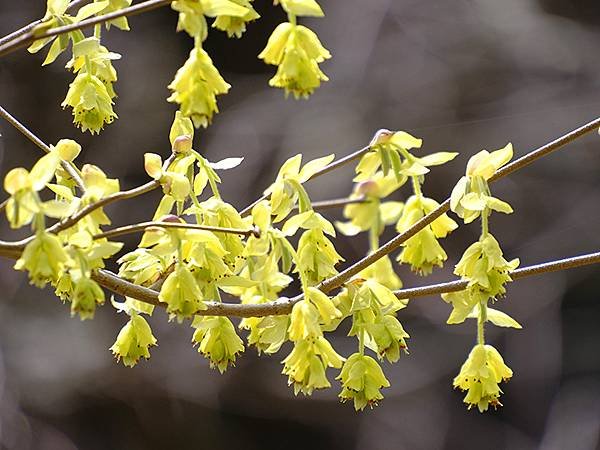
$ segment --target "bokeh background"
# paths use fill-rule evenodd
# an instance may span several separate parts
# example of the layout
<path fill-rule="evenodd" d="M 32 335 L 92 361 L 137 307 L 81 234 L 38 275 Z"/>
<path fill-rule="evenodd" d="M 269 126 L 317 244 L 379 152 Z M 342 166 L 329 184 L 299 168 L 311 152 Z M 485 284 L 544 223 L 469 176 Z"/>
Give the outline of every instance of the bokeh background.
<path fill-rule="evenodd" d="M 275 356 L 258 358 L 251 349 L 224 376 L 214 372 L 190 344 L 191 328 L 168 323 L 162 311 L 150 319 L 160 345 L 152 350 L 152 358 L 131 370 L 115 363 L 108 349 L 125 320 L 108 305 L 100 309 L 94 321 L 80 322 L 48 291 L 29 287 L 25 274 L 13 272 L 11 261 L 0 261 L 0 446 L 4 449 L 77 449 L 263 449 L 596 449 L 600 443 L 600 270 L 590 267 L 518 280 L 499 306 L 523 323 L 523 330 L 489 329 L 489 340 L 501 350 L 516 376 L 504 387 L 503 408 L 483 414 L 467 410 L 450 384 L 474 342 L 475 324 L 444 325 L 450 308 L 437 297 L 416 299 L 400 316 L 410 335 L 410 355 L 384 368 L 392 384 L 379 408 L 358 413 L 337 401 L 338 382 L 328 391 L 295 398 L 279 370 L 288 347 Z M 424 187 L 426 194 L 441 201 L 447 196 L 470 156 L 483 148 L 494 150 L 512 141 L 519 156 L 600 115 L 600 3 L 596 0 L 359 0 L 321 1 L 327 17 L 301 21 L 316 30 L 334 58 L 321 66 L 331 78 L 307 102 L 288 99 L 267 84 L 274 71 L 256 58 L 274 27 L 285 18 L 281 11 L 265 0 L 254 1 L 262 16 L 239 41 L 227 39 L 222 32 L 212 31 L 205 46 L 233 89 L 218 101 L 221 110 L 210 127 L 197 133 L 194 146 L 211 160 L 245 155 L 244 165 L 223 175 L 223 197 L 240 208 L 249 203 L 270 183 L 282 161 L 301 151 L 307 159 L 334 152 L 340 157 L 366 144 L 377 128 L 404 129 L 424 139 L 424 153 L 443 150 L 460 151 L 458 159 L 432 172 Z M 78 161 L 98 164 L 127 188 L 147 181 L 142 164 L 144 152 L 169 153 L 168 133 L 175 107 L 167 102 L 167 85 L 191 48 L 191 40 L 183 33 L 175 34 L 176 13 L 165 8 L 130 19 L 132 33 L 106 32 L 105 45 L 125 56 L 116 65 L 119 72 L 117 112 L 121 118 L 94 139 L 72 127 L 70 113 L 59 108 L 72 76 L 64 70 L 65 56 L 49 67 L 40 67 L 44 53 L 30 55 L 24 50 L 0 59 L 0 103 L 50 144 L 65 136 L 80 141 L 86 150 Z M 491 226 L 509 258 L 520 256 L 523 266 L 600 249 L 600 137 L 593 133 L 494 185 L 494 193 L 512 204 L 516 212 L 511 217 L 493 216 Z M 406 287 L 452 279 L 452 267 L 478 232 L 476 225 L 462 227 L 443 243 L 450 256 L 446 267 L 423 281 L 403 267 L 398 269 Z M 30 166 L 40 151 L 4 122 L 0 123 L 1 175 L 17 165 Z M 0 1 L 0 35 L 44 15 L 44 1 Z M 314 201 L 345 196 L 351 191 L 351 167 L 310 182 L 309 191 Z M 108 208 L 117 225 L 149 219 L 158 192 Z M 365 254 L 366 238 L 340 239 L 339 250 L 349 262 Z M 339 332 L 331 340 L 340 353 L 350 355 L 356 343 Z M 2 224 L 2 238 L 20 236 Z M 331 218 L 339 218 L 342 211 L 329 211 Z"/>

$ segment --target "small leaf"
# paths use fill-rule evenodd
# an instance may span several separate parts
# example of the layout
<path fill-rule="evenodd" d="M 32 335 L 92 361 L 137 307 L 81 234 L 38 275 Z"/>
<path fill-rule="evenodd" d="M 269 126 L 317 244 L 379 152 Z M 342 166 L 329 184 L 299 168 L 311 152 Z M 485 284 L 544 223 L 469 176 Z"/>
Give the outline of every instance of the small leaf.
<path fill-rule="evenodd" d="M 101 1 L 88 4 L 79 9 L 78 13 L 75 17 L 75 22 L 78 22 L 94 15 L 102 11 L 109 5 L 110 1 Z"/>
<path fill-rule="evenodd" d="M 330 154 L 330 155 L 312 160 L 305 164 L 302 168 L 299 174 L 299 178 L 301 182 L 304 182 L 311 178 L 314 174 L 331 163 L 334 160 L 335 156 L 334 154 Z"/>
<path fill-rule="evenodd" d="M 487 307 L 487 315 L 488 321 L 492 322 L 495 325 L 501 327 L 509 327 L 511 328 L 522 329 L 522 327 L 517 321 L 507 314 L 501 311 Z"/>
<path fill-rule="evenodd" d="M 403 131 L 398 131 L 393 134 L 389 141 L 391 143 L 407 150 L 414 148 L 420 148 L 422 144 L 422 140 L 414 137 L 411 135 Z"/>
<path fill-rule="evenodd" d="M 74 199 L 75 198 L 73 193 L 71 189 L 66 186 L 55 184 L 49 183 L 48 182 L 47 187 L 54 192 L 58 196 L 70 201 Z"/>
<path fill-rule="evenodd" d="M 425 166 L 434 166 L 441 165 L 445 163 L 454 159 L 458 154 L 457 152 L 438 152 L 419 158 L 418 159 L 421 164 Z"/>
<path fill-rule="evenodd" d="M 488 197 L 487 200 L 487 205 L 489 208 L 502 213 L 509 214 L 513 212 L 511 205 L 501 200 L 494 197 Z"/>

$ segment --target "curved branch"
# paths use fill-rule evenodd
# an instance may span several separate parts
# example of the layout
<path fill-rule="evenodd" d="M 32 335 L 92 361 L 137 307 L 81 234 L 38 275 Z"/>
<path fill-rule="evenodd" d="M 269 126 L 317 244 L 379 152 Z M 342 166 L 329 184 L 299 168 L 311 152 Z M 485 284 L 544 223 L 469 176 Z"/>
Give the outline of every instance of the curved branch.
<path fill-rule="evenodd" d="M 185 223 L 177 223 L 150 221 L 129 225 L 123 226 L 102 232 L 93 236 L 93 239 L 109 238 L 146 231 L 149 228 L 174 228 L 210 231 L 216 233 L 227 233 L 248 236 L 252 235 L 258 238 L 260 237 L 260 231 L 256 228 L 248 230 L 195 224 Z"/>
<path fill-rule="evenodd" d="M 0 39 L 0 46 L 4 45 L 27 33 L 42 22 L 42 20 L 38 19 L 5 36 Z M 74 0 L 68 5 L 67 10 L 68 11 L 75 9 L 87 2 L 89 0 Z"/>
<path fill-rule="evenodd" d="M 197 315 L 243 317 L 259 317 L 289 314 L 297 300 L 282 297 L 275 301 L 261 304 L 238 304 L 214 302 L 205 302 L 207 308 L 196 313 Z M 162 307 L 167 306 L 159 301 L 157 291 L 128 282 L 123 280 L 111 272 L 104 270 L 98 270 L 91 276 L 102 286 L 121 295 L 137 299 L 143 302 Z M 511 277 L 516 280 L 535 275 L 600 263 L 600 252 L 596 252 L 579 256 L 524 267 L 511 272 Z M 398 290 L 394 292 L 397 297 L 402 299 L 419 297 L 463 290 L 467 286 L 468 281 L 458 280 L 428 286 Z"/>

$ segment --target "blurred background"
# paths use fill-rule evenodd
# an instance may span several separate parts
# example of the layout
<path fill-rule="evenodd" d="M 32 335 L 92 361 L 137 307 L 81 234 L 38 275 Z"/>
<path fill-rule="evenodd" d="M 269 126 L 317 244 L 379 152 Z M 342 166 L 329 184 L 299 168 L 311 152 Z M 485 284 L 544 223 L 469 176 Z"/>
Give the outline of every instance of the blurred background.
<path fill-rule="evenodd" d="M 488 338 L 500 350 L 516 376 L 504 387 L 503 408 L 483 414 L 464 408 L 461 394 L 450 385 L 473 344 L 476 324 L 444 325 L 450 308 L 436 296 L 417 299 L 399 315 L 410 336 L 410 355 L 383 369 L 392 384 L 379 407 L 359 413 L 337 401 L 338 381 L 331 390 L 296 399 L 280 373 L 287 346 L 277 355 L 258 358 L 250 348 L 224 376 L 214 372 L 190 344 L 192 329 L 169 323 L 159 310 L 150 321 L 159 343 L 149 360 L 130 370 L 115 362 L 108 350 L 125 320 L 108 305 L 100 309 L 94 321 L 80 322 L 49 291 L 30 287 L 24 274 L 12 271 L 12 261 L 0 261 L 0 445 L 2 449 L 212 449 L 514 449 L 600 449 L 600 269 L 592 266 L 515 281 L 498 307 L 514 316 L 525 328 L 506 331 L 489 327 Z M 344 155 L 367 144 L 377 128 L 402 129 L 424 139 L 423 153 L 446 150 L 460 152 L 458 159 L 433 171 L 424 185 L 425 194 L 440 201 L 446 198 L 471 155 L 484 148 L 494 150 L 512 141 L 517 157 L 600 115 L 600 3 L 596 0 L 369 0 L 320 1 L 327 17 L 301 21 L 315 30 L 334 57 L 321 66 L 330 79 L 307 101 L 286 100 L 282 92 L 267 87 L 275 69 L 256 59 L 274 27 L 285 19 L 282 11 L 265 0 L 253 2 L 263 18 L 250 25 L 242 40 L 228 39 L 220 31 L 212 31 L 205 46 L 225 78 L 233 85 L 230 94 L 219 98 L 220 113 L 209 128 L 196 133 L 195 147 L 211 160 L 245 155 L 244 165 L 223 174 L 223 198 L 240 208 L 254 200 L 272 181 L 281 162 L 299 152 L 307 159 L 329 154 Z M 46 51 L 33 56 L 22 50 L 0 59 L 0 103 L 49 144 L 66 137 L 77 139 L 86 149 L 78 161 L 98 164 L 127 189 L 147 181 L 142 165 L 144 152 L 169 154 L 168 131 L 176 108 L 166 102 L 167 85 L 193 45 L 185 33 L 175 34 L 177 13 L 164 8 L 130 19 L 131 33 L 113 29 L 102 37 L 109 49 L 125 56 L 115 64 L 119 74 L 116 111 L 121 118 L 94 139 L 72 127 L 70 112 L 59 108 L 73 76 L 64 70 L 65 55 L 50 67 L 40 67 Z M 592 132 L 541 161 L 493 185 L 494 194 L 512 204 L 516 212 L 509 217 L 493 215 L 491 226 L 509 258 L 520 257 L 523 266 L 600 249 L 600 137 Z M 407 287 L 453 279 L 452 268 L 466 247 L 478 237 L 477 224 L 461 227 L 442 243 L 450 256 L 446 266 L 424 281 L 404 267 L 397 269 Z M 15 166 L 29 167 L 40 154 L 37 148 L 6 123 L 0 123 L 0 176 Z M 0 1 L 0 35 L 4 35 L 44 14 L 44 1 Z M 351 189 L 352 166 L 309 183 L 308 189 L 314 201 L 347 196 Z M 148 220 L 159 196 L 156 192 L 108 208 L 115 225 Z M 367 238 L 341 239 L 337 248 L 349 263 L 365 253 Z M 334 347 L 345 356 L 354 351 L 355 342 L 340 332 L 331 337 Z M 19 237 L 3 223 L 2 238 Z M 328 218 L 341 218 L 341 211 L 328 211 Z M 400 200 L 410 193 L 405 188 L 394 197 Z M 133 237 L 125 242 L 131 248 L 136 242 Z"/>

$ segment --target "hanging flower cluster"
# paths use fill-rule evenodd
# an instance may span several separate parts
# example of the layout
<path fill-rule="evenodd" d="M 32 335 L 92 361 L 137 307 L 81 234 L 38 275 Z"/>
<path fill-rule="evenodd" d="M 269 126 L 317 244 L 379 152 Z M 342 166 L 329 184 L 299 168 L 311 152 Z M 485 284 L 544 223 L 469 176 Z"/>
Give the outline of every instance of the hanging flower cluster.
<path fill-rule="evenodd" d="M 157 153 L 144 154 L 144 167 L 152 186 L 161 187 L 163 195 L 149 224 L 137 228 L 143 232 L 138 247 L 120 255 L 118 276 L 104 270 L 106 261 L 121 251 L 123 244 L 107 239 L 135 229 L 104 231 L 111 222 L 101 206 L 120 190 L 119 181 L 108 177 L 99 167 L 88 163 L 79 170 L 74 162 L 82 148 L 73 140 L 61 140 L 29 170 L 16 167 L 4 178 L 6 218 L 13 229 L 31 225 L 34 234 L 24 241 L 14 268 L 28 272 L 31 283 L 39 287 L 53 285 L 57 296 L 69 304 L 72 315 L 91 320 L 97 307 L 106 301 L 101 284 L 116 276 L 137 286 L 143 294 L 110 303 L 128 319 L 110 350 L 127 367 L 135 366 L 158 343 L 147 320 L 160 305 L 171 320 L 192 322 L 192 342 L 211 367 L 223 372 L 233 365 L 246 347 L 237 329 L 247 332 L 246 344 L 261 353 L 276 354 L 287 341 L 293 345 L 281 368 L 297 395 L 331 387 L 330 371 L 337 371 L 341 401 L 352 401 L 357 410 L 377 405 L 383 398 L 382 390 L 390 386 L 382 365 L 397 362 L 407 353 L 409 336 L 398 316 L 409 303 L 396 292 L 402 285 L 396 265 L 406 265 L 419 275 L 429 275 L 449 258 L 440 242 L 459 226 L 445 213 L 424 226 L 422 221 L 442 205 L 423 194 L 423 184 L 431 168 L 452 161 L 458 153 L 438 152 L 419 156 L 422 140 L 402 131 L 379 130 L 355 168 L 354 188 L 343 210 L 344 221 L 332 222 L 313 205 L 304 183 L 330 169 L 334 154 L 303 163 L 301 154 L 284 161 L 275 179 L 251 210 L 241 212 L 220 196 L 221 171 L 235 168 L 244 158 L 229 158 L 212 163 L 193 147 L 195 128 L 208 127 L 218 110 L 217 97 L 226 94 L 231 87 L 221 75 L 203 45 L 208 36 L 209 24 L 231 37 L 241 37 L 249 23 L 259 18 L 251 0 L 175 0 L 169 4 L 178 14 L 177 31 L 184 31 L 195 41 L 188 58 L 170 83 L 168 101 L 178 106 L 169 136 L 170 150 L 167 159 Z M 511 205 L 491 195 L 489 179 L 513 157 L 511 144 L 494 152 L 483 151 L 473 156 L 451 194 L 450 209 L 467 224 L 481 218 L 481 236 L 465 252 L 453 271 L 465 282 L 465 290 L 441 295 L 453 307 L 447 323 L 458 324 L 469 318 L 477 319 L 477 342 L 454 380 L 454 386 L 466 392 L 464 403 L 481 411 L 500 406 L 501 384 L 513 376 L 497 350 L 485 341 L 485 322 L 504 327 L 521 328 L 513 318 L 489 305 L 504 295 L 519 260 L 506 260 L 499 243 L 489 231 L 488 219 L 492 212 L 512 213 Z M 95 135 L 114 120 L 117 74 L 113 62 L 121 58 L 102 44 L 102 27 L 99 23 L 88 37 L 80 30 L 36 40 L 29 49 L 33 54 L 51 43 L 44 65 L 52 63 L 71 45 L 72 54 L 65 66 L 76 75 L 61 106 L 71 108 L 76 126 Z M 258 58 L 278 69 L 268 84 L 298 98 L 308 98 L 327 78 L 320 65 L 332 56 L 312 30 L 297 23 L 299 17 L 323 17 L 323 11 L 315 0 L 277 0 L 289 19 L 276 27 Z M 71 16 L 67 0 L 47 0 L 47 11 L 35 33 L 128 8 L 132 0 L 97 0 L 82 7 Z M 329 292 L 344 259 L 335 246 L 336 229 L 345 236 L 368 235 L 368 254 L 378 259 L 346 281 L 336 292 Z M 284 304 L 287 308 L 275 315 L 244 317 L 237 327 L 229 317 L 217 316 L 224 295 L 238 297 L 242 308 Z M 410 233 L 394 262 L 380 245 L 380 237 L 390 225 L 399 233 Z M 330 334 L 345 321 L 350 322 L 348 336 L 356 340 L 356 350 L 345 356 L 337 352 Z M 130 29 L 126 17 L 106 21 L 105 28 Z M 302 293 L 291 300 L 284 296 L 296 278 Z M 396 195 L 408 181 L 413 193 L 402 200 Z"/>
<path fill-rule="evenodd" d="M 470 407 L 475 406 L 483 412 L 490 406 L 501 406 L 499 399 L 501 391 L 498 384 L 511 378 L 513 372 L 505 364 L 499 353 L 494 347 L 485 344 L 484 325 L 488 320 L 499 326 L 520 328 L 519 324 L 509 316 L 488 306 L 489 301 L 493 302 L 506 293 L 505 284 L 511 281 L 510 272 L 520 264 L 518 258 L 508 262 L 505 258 L 498 242 L 489 231 L 488 219 L 492 211 L 511 213 L 512 209 L 508 204 L 492 196 L 487 181 L 512 158 L 513 152 L 512 145 L 508 143 L 506 147 L 490 153 L 484 150 L 469 159 L 465 176 L 461 178 L 453 190 L 451 198 L 451 209 L 468 224 L 480 216 L 482 230 L 480 238 L 465 251 L 454 272 L 468 282 L 466 290 L 454 293 L 442 294 L 442 298 L 453 306 L 448 323 L 453 324 L 463 323 L 469 317 L 477 318 L 477 344 L 473 349 L 454 381 L 454 386 L 468 392 L 463 401 Z"/>

